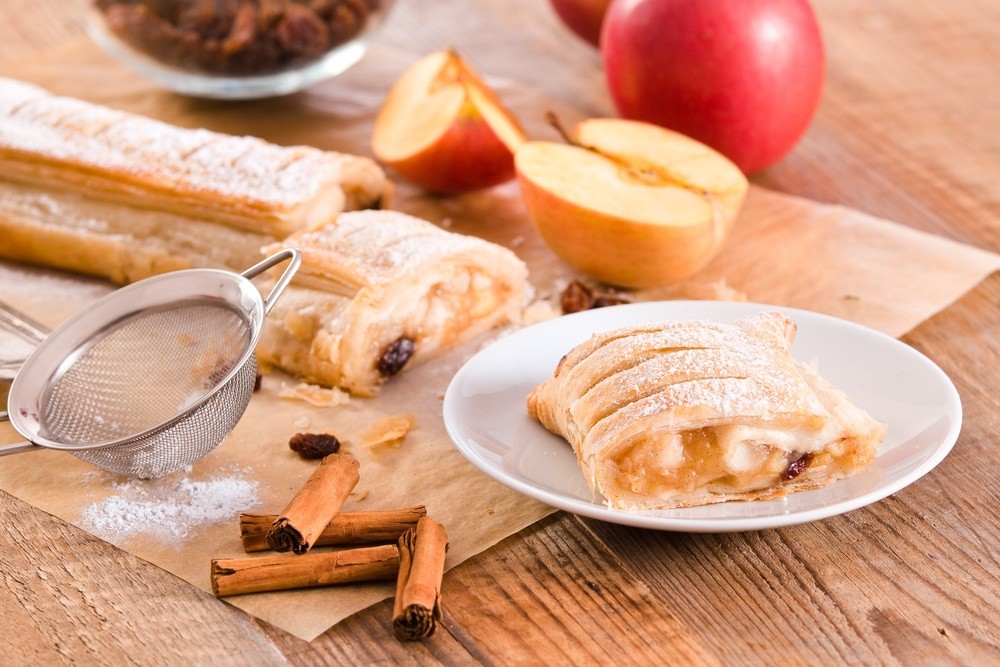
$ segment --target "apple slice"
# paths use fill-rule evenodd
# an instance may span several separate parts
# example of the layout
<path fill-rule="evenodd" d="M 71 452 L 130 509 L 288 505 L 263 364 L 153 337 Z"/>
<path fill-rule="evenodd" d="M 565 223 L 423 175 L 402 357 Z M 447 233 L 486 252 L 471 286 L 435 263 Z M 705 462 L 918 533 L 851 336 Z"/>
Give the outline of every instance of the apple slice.
<path fill-rule="evenodd" d="M 681 134 L 647 123 L 615 119 L 590 119 L 578 124 L 568 144 L 538 141 L 526 142 L 516 151 L 516 168 L 524 203 L 545 242 L 562 260 L 584 273 L 612 285 L 639 288 L 663 285 L 685 278 L 703 267 L 719 250 L 743 204 L 748 188 L 748 181 L 736 165 L 716 151 Z"/>
<path fill-rule="evenodd" d="M 375 157 L 406 179 L 428 190 L 446 193 L 457 193 L 489 187 L 512 179 L 515 175 L 513 153 L 527 138 L 517 121 L 488 86 L 458 54 L 450 50 L 430 54 L 410 67 L 391 88 L 376 117 L 373 130 L 372 146 Z"/>

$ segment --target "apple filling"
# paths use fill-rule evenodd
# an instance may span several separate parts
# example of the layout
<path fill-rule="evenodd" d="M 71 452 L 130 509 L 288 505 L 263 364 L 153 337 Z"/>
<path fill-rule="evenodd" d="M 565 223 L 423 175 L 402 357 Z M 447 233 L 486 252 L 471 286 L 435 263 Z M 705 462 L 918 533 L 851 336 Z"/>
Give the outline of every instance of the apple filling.
<path fill-rule="evenodd" d="M 677 498 L 704 491 L 714 494 L 732 494 L 776 487 L 801 475 L 809 468 L 827 465 L 832 458 L 823 445 L 830 442 L 820 434 L 810 434 L 744 426 L 708 427 L 671 434 L 654 442 L 648 436 L 624 448 L 619 456 L 609 462 L 608 479 L 616 481 L 618 493 L 649 498 Z"/>

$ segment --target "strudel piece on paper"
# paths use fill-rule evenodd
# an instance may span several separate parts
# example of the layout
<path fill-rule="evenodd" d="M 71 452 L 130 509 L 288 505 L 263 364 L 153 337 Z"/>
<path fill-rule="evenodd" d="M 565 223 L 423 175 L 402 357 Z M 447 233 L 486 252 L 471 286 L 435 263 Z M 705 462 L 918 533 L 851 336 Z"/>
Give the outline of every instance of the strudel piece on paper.
<path fill-rule="evenodd" d="M 75 270 L 124 282 L 144 277 L 151 271 L 204 264 L 206 256 L 235 254 L 233 269 L 244 266 L 244 257 L 256 257 L 260 244 L 280 239 L 296 230 L 328 220 L 345 210 L 386 206 L 392 185 L 371 159 L 303 146 L 283 147 L 256 138 L 226 135 L 202 129 L 186 129 L 76 99 L 52 95 L 35 86 L 0 77 L 0 184 L 5 189 L 0 200 L 0 257 Z"/>
<path fill-rule="evenodd" d="M 572 445 L 588 483 L 612 507 L 622 509 L 673 508 L 729 501 L 774 498 L 792 491 L 817 488 L 860 471 L 873 461 L 885 429 L 811 367 L 793 359 L 790 352 L 796 325 L 778 312 L 763 312 L 732 324 L 689 321 L 630 327 L 596 335 L 567 354 L 549 379 L 528 395 L 527 412 Z"/>
<path fill-rule="evenodd" d="M 447 232 L 424 220 L 393 211 L 361 211 L 342 214 L 335 221 L 294 235 L 265 250 L 268 254 L 283 246 L 301 249 L 304 259 L 293 283 L 270 313 L 257 354 L 262 361 L 319 384 L 341 387 L 359 395 L 372 395 L 385 380 L 409 366 L 434 356 L 517 315 L 523 305 L 528 269 L 511 251 L 478 238 Z"/>

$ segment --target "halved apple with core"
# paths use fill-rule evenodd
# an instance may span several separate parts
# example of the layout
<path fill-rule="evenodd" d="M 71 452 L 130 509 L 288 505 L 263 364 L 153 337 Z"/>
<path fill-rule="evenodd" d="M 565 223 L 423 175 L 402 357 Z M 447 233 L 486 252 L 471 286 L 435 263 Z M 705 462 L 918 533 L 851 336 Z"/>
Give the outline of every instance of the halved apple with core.
<path fill-rule="evenodd" d="M 516 151 L 516 170 L 525 205 L 544 240 L 559 257 L 585 274 L 611 284 L 637 288 L 657 286 L 677 281 L 698 271 L 718 252 L 743 204 L 749 186 L 738 167 L 716 151 L 688 137 L 651 124 L 617 119 L 589 119 L 578 124 L 566 144 L 538 141 L 526 142 Z"/>
<path fill-rule="evenodd" d="M 470 191 L 502 183 L 514 177 L 513 151 L 526 140 L 523 130 L 494 92 L 458 54 L 450 50 L 428 55 L 409 68 L 391 88 L 376 117 L 373 130 L 372 147 L 376 158 L 408 180 L 428 190 L 447 193 Z"/>

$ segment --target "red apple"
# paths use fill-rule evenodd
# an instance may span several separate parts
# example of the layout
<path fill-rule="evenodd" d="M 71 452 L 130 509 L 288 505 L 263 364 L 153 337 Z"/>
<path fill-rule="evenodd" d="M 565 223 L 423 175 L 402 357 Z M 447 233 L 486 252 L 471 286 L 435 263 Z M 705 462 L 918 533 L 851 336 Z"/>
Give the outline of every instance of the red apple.
<path fill-rule="evenodd" d="M 622 117 L 650 122 L 669 128 L 708 144 L 734 161 L 746 173 L 753 173 L 778 161 L 794 146 L 809 125 L 822 93 L 825 62 L 822 40 L 816 18 L 807 0 L 614 0 L 606 13 L 600 40 L 604 67 L 611 96 Z"/>
<path fill-rule="evenodd" d="M 493 91 L 457 53 L 449 50 L 430 54 L 411 66 L 390 89 L 375 119 L 372 135 L 372 147 L 375 157 L 407 180 L 428 190 L 444 193 L 458 193 L 489 187 L 512 179 L 515 175 L 513 153 L 526 138 L 518 122 Z"/>
<path fill-rule="evenodd" d="M 611 0 L 549 0 L 552 6 L 562 21 L 577 35 L 594 46 L 598 47 L 603 17 Z"/>

